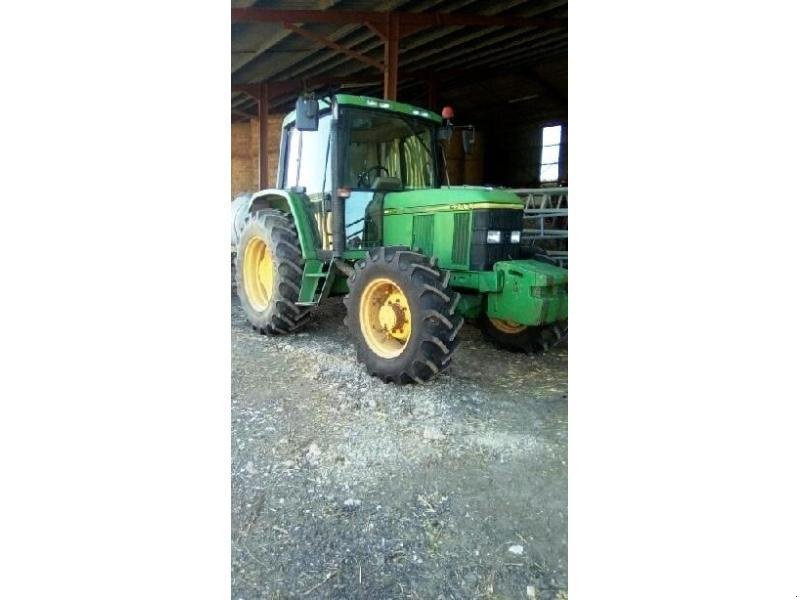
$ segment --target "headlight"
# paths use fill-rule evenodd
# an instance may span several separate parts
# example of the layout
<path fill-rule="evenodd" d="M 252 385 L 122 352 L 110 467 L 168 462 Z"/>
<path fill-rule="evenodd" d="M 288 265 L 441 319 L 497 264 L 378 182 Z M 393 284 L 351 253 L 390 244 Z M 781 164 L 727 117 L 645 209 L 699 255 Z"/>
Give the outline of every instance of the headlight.
<path fill-rule="evenodd" d="M 510 235 L 510 242 L 513 243 L 519 243 L 521 239 L 521 231 L 512 231 Z"/>
<path fill-rule="evenodd" d="M 487 244 L 497 244 L 501 243 L 501 232 L 498 230 L 489 230 L 487 233 Z"/>

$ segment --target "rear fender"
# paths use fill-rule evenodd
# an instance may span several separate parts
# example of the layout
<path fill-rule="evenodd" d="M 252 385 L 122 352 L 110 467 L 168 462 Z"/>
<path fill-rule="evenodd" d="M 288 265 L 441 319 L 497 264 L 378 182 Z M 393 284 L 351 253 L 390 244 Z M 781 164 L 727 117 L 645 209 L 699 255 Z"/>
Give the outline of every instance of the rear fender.
<path fill-rule="evenodd" d="M 311 203 L 305 194 L 298 192 L 275 189 L 266 189 L 253 194 L 249 204 L 248 213 L 252 214 L 260 210 L 269 209 L 277 209 L 292 215 L 297 232 L 303 258 L 307 260 L 317 258 L 317 251 L 321 246 L 320 238 L 314 218 Z"/>

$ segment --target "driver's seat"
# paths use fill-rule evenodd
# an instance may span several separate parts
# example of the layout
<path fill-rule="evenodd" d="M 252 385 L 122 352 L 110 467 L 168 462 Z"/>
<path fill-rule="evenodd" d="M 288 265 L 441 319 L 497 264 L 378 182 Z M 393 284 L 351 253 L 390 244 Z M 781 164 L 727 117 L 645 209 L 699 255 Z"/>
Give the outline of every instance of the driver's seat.
<path fill-rule="evenodd" d="M 365 218 L 364 241 L 369 247 L 382 245 L 383 241 L 382 233 L 383 213 L 383 206 L 386 193 L 392 191 L 402 191 L 402 183 L 399 178 L 378 176 L 372 183 L 371 189 L 375 191 L 372 199 L 367 205 L 365 212 Z"/>

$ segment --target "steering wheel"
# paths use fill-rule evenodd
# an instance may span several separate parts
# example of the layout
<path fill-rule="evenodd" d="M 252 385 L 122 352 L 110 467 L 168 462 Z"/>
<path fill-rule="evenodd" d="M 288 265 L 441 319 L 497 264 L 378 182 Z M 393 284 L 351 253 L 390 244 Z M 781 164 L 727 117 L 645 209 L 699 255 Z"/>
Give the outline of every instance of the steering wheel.
<path fill-rule="evenodd" d="M 366 169 L 358 174 L 357 187 L 361 188 L 370 183 L 370 179 L 369 175 L 372 171 L 376 171 L 376 178 L 381 171 L 385 171 L 386 175 L 390 177 L 390 171 L 385 167 L 380 165 L 376 165 Z"/>

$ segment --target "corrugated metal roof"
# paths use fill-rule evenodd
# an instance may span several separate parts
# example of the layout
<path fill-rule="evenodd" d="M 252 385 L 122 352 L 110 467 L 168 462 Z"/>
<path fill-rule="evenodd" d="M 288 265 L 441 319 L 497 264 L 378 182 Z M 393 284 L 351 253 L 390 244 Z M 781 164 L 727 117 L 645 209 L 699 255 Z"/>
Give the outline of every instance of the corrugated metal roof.
<path fill-rule="evenodd" d="M 494 104 L 500 106 L 525 95 L 538 97 L 536 106 L 553 109 L 566 102 L 567 28 L 516 29 L 499 27 L 452 26 L 448 27 L 427 27 L 400 40 L 400 72 L 416 76 L 399 80 L 398 100 L 424 105 L 427 97 L 427 84 L 416 75 L 422 73 L 437 80 L 440 98 L 445 101 L 457 94 L 461 105 L 477 111 Z M 325 78 L 340 82 L 348 92 L 381 96 L 381 73 L 373 67 L 288 30 L 279 23 L 248 23 L 232 24 L 232 83 L 239 84 Z M 526 17 L 567 18 L 567 0 L 282 0 L 266 1 L 233 0 L 234 8 L 256 7 L 292 10 L 340 10 L 430 12 Z M 343 46 L 378 61 L 383 60 L 383 41 L 364 24 L 309 23 L 300 25 L 303 29 L 328 38 Z M 257 114 L 256 102 L 246 94 L 233 92 L 232 107 L 239 115 Z M 288 96 L 271 101 L 275 111 L 287 110 L 293 98 Z M 517 99 L 515 104 L 523 105 L 526 101 Z"/>

